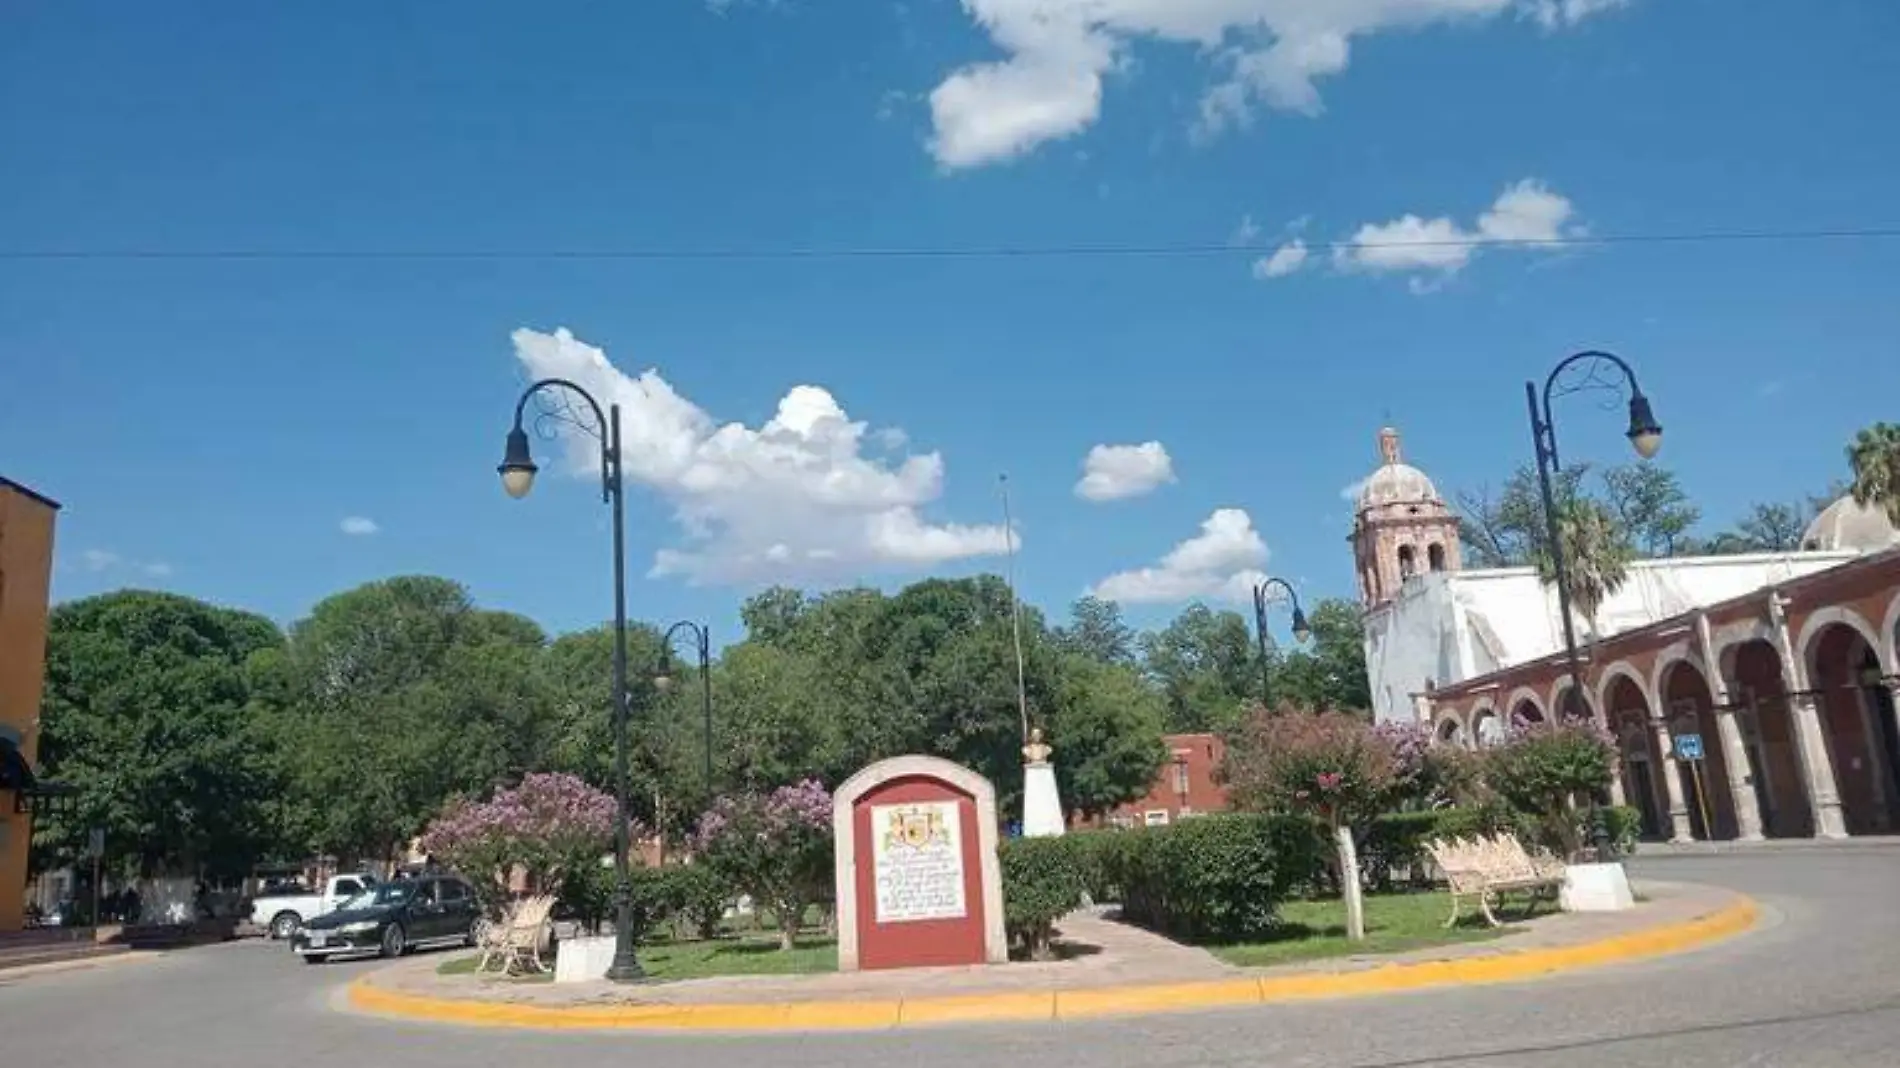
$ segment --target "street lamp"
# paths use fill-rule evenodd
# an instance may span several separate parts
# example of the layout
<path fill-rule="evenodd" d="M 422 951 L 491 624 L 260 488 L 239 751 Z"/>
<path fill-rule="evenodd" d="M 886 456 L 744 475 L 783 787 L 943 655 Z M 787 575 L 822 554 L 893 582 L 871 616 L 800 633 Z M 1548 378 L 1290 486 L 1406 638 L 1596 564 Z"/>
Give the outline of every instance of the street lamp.
<path fill-rule="evenodd" d="M 1312 634 L 1294 588 L 1284 580 L 1270 576 L 1252 589 L 1256 626 L 1256 633 L 1262 672 L 1262 704 L 1271 715 L 1271 681 L 1269 656 L 1270 640 L 1267 630 L 1267 610 L 1269 589 L 1276 586 L 1284 591 L 1292 607 L 1292 632 L 1296 642 L 1305 643 Z"/>
<path fill-rule="evenodd" d="M 713 765 L 712 696 L 710 674 L 710 645 L 708 628 L 703 624 L 683 620 L 673 624 L 663 635 L 660 664 L 653 679 L 654 686 L 663 693 L 671 689 L 673 681 L 672 641 L 682 629 L 693 636 L 697 656 L 697 666 L 702 682 L 702 706 L 704 730 L 704 782 L 709 795 L 712 789 Z"/>
<path fill-rule="evenodd" d="M 1564 395 L 1589 389 L 1621 390 L 1621 383 L 1605 377 L 1606 368 L 1614 368 L 1628 384 L 1630 395 L 1628 403 L 1629 423 L 1626 436 L 1639 456 L 1649 460 L 1661 449 L 1662 430 L 1628 363 L 1610 352 L 1590 350 L 1574 354 L 1560 362 L 1548 375 L 1540 398 L 1533 381 L 1525 384 L 1549 545 L 1557 590 L 1571 686 L 1565 701 L 1574 702 L 1583 685 L 1571 613 L 1567 574 L 1551 477 L 1560 470 L 1557 441 L 1551 414 L 1551 402 L 1559 375 L 1574 365 L 1584 364 L 1583 376 L 1554 395 Z"/>
<path fill-rule="evenodd" d="M 618 814 L 615 826 L 615 953 L 605 977 L 615 982 L 632 982 L 645 978 L 633 945 L 632 896 L 629 862 L 629 705 L 627 671 L 627 631 L 624 558 L 624 488 L 621 463 L 620 407 L 615 403 L 604 413 L 595 398 L 580 386 L 566 379 L 550 378 L 533 382 L 517 401 L 512 428 L 507 435 L 504 460 L 498 467 L 504 489 L 510 497 L 521 499 L 531 491 L 537 471 L 523 426 L 523 414 L 530 399 L 538 398 L 544 418 L 566 422 L 601 442 L 602 499 L 612 511 L 614 642 L 612 692 L 612 725 L 615 749 L 615 773 Z M 585 409 L 577 414 L 573 402 L 575 396 L 585 403 Z"/>

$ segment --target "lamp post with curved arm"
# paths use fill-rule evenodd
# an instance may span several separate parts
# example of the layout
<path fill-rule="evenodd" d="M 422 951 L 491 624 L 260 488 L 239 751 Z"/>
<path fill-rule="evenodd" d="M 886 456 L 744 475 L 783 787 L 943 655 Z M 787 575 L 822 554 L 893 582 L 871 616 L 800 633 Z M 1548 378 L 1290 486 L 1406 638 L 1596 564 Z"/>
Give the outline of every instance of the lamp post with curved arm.
<path fill-rule="evenodd" d="M 1256 627 L 1256 634 L 1262 673 L 1262 705 L 1271 714 L 1272 683 L 1269 655 L 1270 641 L 1267 630 L 1267 617 L 1268 595 L 1271 588 L 1277 587 L 1284 591 L 1292 607 L 1292 632 L 1296 641 L 1304 644 L 1312 634 L 1295 590 L 1286 580 L 1271 576 L 1252 588 Z"/>
<path fill-rule="evenodd" d="M 544 416 L 566 422 L 595 438 L 601 445 L 602 498 L 612 512 L 614 639 L 612 690 L 612 724 L 615 752 L 615 782 L 618 812 L 615 824 L 615 952 L 606 977 L 615 982 L 633 982 L 645 977 L 635 955 L 632 926 L 632 894 L 629 863 L 629 701 L 627 671 L 627 632 L 624 553 L 624 486 L 621 463 L 620 407 L 614 403 L 603 413 L 600 403 L 582 387 L 566 379 L 548 378 L 530 384 L 517 402 L 512 428 L 507 434 L 504 459 L 498 468 L 505 492 L 520 500 L 531 491 L 538 468 L 532 458 L 527 435 L 523 427 L 523 414 L 530 399 L 541 398 Z M 576 416 L 571 397 L 579 397 L 593 422 Z"/>
<path fill-rule="evenodd" d="M 1553 475 L 1560 470 L 1557 441 L 1551 414 L 1551 399 L 1559 378 L 1568 368 L 1588 361 L 1587 372 L 1580 383 L 1568 386 L 1556 396 L 1593 388 L 1620 389 L 1620 384 L 1600 377 L 1604 366 L 1614 367 L 1628 383 L 1630 394 L 1628 403 L 1629 425 L 1626 434 L 1637 454 L 1645 459 L 1653 457 L 1661 447 L 1662 429 L 1652 413 L 1650 401 L 1642 392 L 1632 369 L 1623 359 L 1609 352 L 1590 350 L 1571 355 L 1556 365 L 1547 377 L 1540 395 L 1533 381 L 1525 383 L 1547 535 L 1556 587 L 1571 685 L 1565 702 L 1574 702 L 1582 692 L 1583 682 L 1570 607 L 1568 576 L 1552 484 Z"/>
<path fill-rule="evenodd" d="M 661 660 L 653 681 L 656 687 L 663 692 L 672 687 L 672 644 L 676 635 L 683 630 L 693 637 L 697 657 L 697 666 L 702 684 L 702 707 L 704 734 L 704 785 L 710 796 L 713 783 L 713 754 L 712 699 L 710 672 L 710 647 L 709 632 L 706 625 L 683 620 L 673 624 L 665 633 L 662 640 Z"/>

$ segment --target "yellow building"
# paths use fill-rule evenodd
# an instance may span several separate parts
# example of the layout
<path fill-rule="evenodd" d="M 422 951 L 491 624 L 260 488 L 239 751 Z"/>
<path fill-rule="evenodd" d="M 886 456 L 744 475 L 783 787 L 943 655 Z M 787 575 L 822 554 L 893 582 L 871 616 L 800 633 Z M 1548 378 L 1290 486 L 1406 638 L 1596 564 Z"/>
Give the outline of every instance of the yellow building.
<path fill-rule="evenodd" d="M 17 931 L 23 926 L 23 901 L 31 833 L 24 790 L 33 782 L 43 679 L 52 553 L 57 502 L 0 476 L 0 932 Z"/>

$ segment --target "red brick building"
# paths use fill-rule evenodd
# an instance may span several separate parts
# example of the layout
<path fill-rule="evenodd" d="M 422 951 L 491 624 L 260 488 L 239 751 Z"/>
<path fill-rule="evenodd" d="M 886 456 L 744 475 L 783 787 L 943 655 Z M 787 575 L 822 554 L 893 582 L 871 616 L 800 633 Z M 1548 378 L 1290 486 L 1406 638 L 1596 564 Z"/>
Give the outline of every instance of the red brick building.
<path fill-rule="evenodd" d="M 1227 792 L 1216 780 L 1216 772 L 1225 756 L 1221 739 L 1212 734 L 1179 734 L 1163 736 L 1169 754 L 1149 792 L 1141 798 L 1112 810 L 1101 822 L 1119 826 L 1164 825 L 1186 816 L 1226 810 L 1228 806 Z"/>

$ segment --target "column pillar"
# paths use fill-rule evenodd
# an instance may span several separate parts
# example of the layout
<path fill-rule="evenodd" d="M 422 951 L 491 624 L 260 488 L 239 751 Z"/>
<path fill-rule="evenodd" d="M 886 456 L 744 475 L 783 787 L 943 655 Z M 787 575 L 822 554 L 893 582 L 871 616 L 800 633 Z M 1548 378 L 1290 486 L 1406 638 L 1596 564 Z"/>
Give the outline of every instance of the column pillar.
<path fill-rule="evenodd" d="M 1752 765 L 1735 716 L 1735 709 L 1726 706 L 1726 694 L 1715 710 L 1715 718 L 1727 768 L 1733 808 L 1736 816 L 1738 839 L 1742 841 L 1759 841 L 1763 839 L 1762 819 L 1753 785 L 1755 775 L 1760 774 Z"/>
<path fill-rule="evenodd" d="M 1687 803 L 1683 790 L 1672 743 L 1666 720 L 1658 716 L 1652 718 L 1651 722 L 1656 738 L 1658 751 L 1663 755 L 1659 773 L 1664 782 L 1672 834 L 1671 843 L 1686 843 L 1694 840 Z"/>
<path fill-rule="evenodd" d="M 1814 817 L 1814 837 L 1841 840 L 1848 836 L 1837 785 L 1814 692 L 1804 690 L 1789 694 L 1790 713 L 1809 801 Z"/>
<path fill-rule="evenodd" d="M 1619 741 L 1617 754 L 1611 765 L 1610 795 L 1612 805 L 1623 808 L 1629 804 L 1626 791 L 1623 773 L 1624 758 Z"/>

